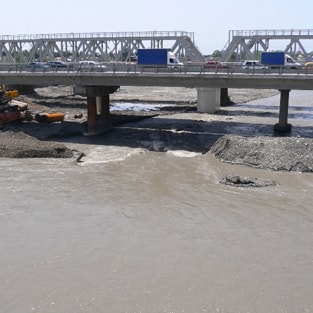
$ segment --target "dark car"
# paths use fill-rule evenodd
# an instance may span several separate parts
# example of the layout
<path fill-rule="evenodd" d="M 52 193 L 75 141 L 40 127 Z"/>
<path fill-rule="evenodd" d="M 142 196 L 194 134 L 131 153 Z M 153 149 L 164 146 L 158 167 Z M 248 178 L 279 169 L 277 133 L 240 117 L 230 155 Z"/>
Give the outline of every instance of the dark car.
<path fill-rule="evenodd" d="M 70 65 L 66 62 L 62 61 L 49 61 L 45 63 L 53 68 L 68 68 L 69 66 Z"/>
<path fill-rule="evenodd" d="M 34 61 L 28 64 L 24 67 L 23 66 L 22 70 L 36 72 L 38 71 L 39 72 L 51 71 L 52 69 L 53 68 L 49 65 L 43 62 L 38 62 Z"/>

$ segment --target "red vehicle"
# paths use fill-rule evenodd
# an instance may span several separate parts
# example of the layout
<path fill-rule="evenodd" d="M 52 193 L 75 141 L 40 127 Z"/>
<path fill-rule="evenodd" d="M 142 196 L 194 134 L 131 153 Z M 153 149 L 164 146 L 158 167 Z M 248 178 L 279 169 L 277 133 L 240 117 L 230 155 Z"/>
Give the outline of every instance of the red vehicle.
<path fill-rule="evenodd" d="M 219 69 L 226 69 L 230 67 L 228 65 L 223 63 L 219 61 L 215 61 L 209 60 L 211 61 L 207 61 L 204 65 L 204 68 Z"/>

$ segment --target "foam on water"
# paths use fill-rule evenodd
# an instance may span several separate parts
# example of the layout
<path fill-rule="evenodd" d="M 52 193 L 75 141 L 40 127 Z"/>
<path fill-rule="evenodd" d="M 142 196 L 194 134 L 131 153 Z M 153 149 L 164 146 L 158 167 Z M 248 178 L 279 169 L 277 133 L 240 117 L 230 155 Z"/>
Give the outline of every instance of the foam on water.
<path fill-rule="evenodd" d="M 112 105 L 111 104 L 110 110 L 113 111 L 122 111 L 129 110 L 138 112 L 141 111 L 154 111 L 158 110 L 163 107 L 172 106 L 174 105 L 170 104 L 159 104 L 155 103 L 153 104 L 139 103 L 135 103 L 125 102 L 123 103 L 116 103 Z"/>
<path fill-rule="evenodd" d="M 128 158 L 140 154 L 145 153 L 145 149 L 137 148 L 139 149 L 134 149 L 126 147 L 101 146 L 95 146 L 84 156 L 83 156 L 78 164 L 83 165 L 104 163 L 117 162 L 123 161 Z"/>
<path fill-rule="evenodd" d="M 192 152 L 183 150 L 168 150 L 167 153 L 169 155 L 177 157 L 186 158 L 191 158 L 201 155 L 201 153 Z"/>

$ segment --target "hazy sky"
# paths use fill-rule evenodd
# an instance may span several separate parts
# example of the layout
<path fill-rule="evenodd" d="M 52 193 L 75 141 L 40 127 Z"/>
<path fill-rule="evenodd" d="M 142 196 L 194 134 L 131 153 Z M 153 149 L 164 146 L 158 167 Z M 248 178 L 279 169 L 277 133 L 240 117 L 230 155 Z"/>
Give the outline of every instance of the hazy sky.
<path fill-rule="evenodd" d="M 312 6 L 312 0 L 298 0 L 293 4 L 284 0 L 265 0 L 261 1 L 241 0 L 192 0 L 134 0 L 130 1 L 124 0 L 113 1 L 105 0 L 90 0 L 84 2 L 80 0 L 58 0 L 50 1 L 29 0 L 17 2 L 13 5 L 6 2 L 2 7 L 0 35 L 40 34 L 53 33 L 76 33 L 134 31 L 182 31 L 193 32 L 195 36 L 195 41 L 203 54 L 211 53 L 215 50 L 221 50 L 227 42 L 229 30 L 313 29 Z"/>

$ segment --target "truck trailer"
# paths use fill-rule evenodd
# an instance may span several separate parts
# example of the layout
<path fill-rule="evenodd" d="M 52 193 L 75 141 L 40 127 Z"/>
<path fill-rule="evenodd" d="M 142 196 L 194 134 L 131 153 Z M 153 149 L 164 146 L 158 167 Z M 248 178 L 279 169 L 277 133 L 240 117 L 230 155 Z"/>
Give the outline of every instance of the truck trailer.
<path fill-rule="evenodd" d="M 179 61 L 179 60 L 170 49 L 165 49 L 161 48 L 159 49 L 138 49 L 137 52 L 137 59 L 138 65 L 141 65 L 145 67 L 149 67 L 150 66 L 155 67 L 159 67 L 178 68 L 184 65 L 183 64 L 183 63 Z"/>
<path fill-rule="evenodd" d="M 263 52 L 261 55 L 261 63 L 266 66 L 270 68 L 277 68 L 281 67 L 293 69 L 298 69 L 300 66 L 300 64 L 294 60 L 291 56 L 283 52 Z"/>

